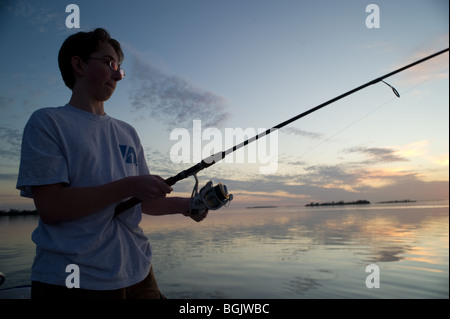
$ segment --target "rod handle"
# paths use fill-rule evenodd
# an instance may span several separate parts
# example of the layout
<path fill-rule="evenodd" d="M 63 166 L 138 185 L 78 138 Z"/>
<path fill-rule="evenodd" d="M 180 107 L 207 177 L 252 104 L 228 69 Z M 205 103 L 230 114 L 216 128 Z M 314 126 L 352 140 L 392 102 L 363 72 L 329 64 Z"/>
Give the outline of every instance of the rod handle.
<path fill-rule="evenodd" d="M 141 200 L 136 197 L 133 197 L 117 205 L 115 209 L 114 216 L 114 217 L 133 207 L 142 202 Z M 165 182 L 170 186 L 174 185 L 177 181 L 181 180 L 183 178 L 179 178 L 181 173 L 176 176 L 167 178 Z"/>
<path fill-rule="evenodd" d="M 133 197 L 117 205 L 115 209 L 114 216 L 114 217 L 127 210 L 135 206 L 140 203 L 141 203 L 141 200 L 136 197 Z"/>

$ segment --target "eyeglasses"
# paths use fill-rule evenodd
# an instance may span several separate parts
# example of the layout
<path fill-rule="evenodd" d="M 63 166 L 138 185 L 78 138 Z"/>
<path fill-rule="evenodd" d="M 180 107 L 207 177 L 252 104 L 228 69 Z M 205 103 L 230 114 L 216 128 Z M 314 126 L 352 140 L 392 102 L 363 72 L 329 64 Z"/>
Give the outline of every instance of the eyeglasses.
<path fill-rule="evenodd" d="M 107 58 L 97 58 L 91 57 L 87 59 L 101 60 L 107 62 L 107 63 L 111 69 L 115 71 L 119 71 L 121 75 L 122 79 L 123 78 L 125 77 L 125 73 L 124 69 L 120 68 L 120 66 L 115 60 Z"/>

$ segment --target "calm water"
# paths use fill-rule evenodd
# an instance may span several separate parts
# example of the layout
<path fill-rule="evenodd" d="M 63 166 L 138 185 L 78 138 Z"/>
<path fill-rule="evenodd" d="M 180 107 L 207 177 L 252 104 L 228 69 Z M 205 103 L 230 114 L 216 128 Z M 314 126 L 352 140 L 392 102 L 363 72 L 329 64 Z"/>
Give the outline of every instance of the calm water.
<path fill-rule="evenodd" d="M 160 288 L 168 298 L 449 298 L 449 207 L 447 202 L 421 202 L 406 204 L 375 204 L 364 206 L 258 209 L 239 209 L 227 208 L 211 213 L 206 220 L 199 224 L 180 216 L 144 217 L 142 226 L 152 245 L 154 253 L 153 265 Z M 37 222 L 37 217 L 0 217 L 0 271 L 7 275 L 7 281 L 1 288 L 27 284 L 34 253 L 34 245 L 30 239 L 30 235 Z M 368 264 L 378 265 L 380 288 L 366 288 L 366 277 L 373 274 L 365 271 Z"/>

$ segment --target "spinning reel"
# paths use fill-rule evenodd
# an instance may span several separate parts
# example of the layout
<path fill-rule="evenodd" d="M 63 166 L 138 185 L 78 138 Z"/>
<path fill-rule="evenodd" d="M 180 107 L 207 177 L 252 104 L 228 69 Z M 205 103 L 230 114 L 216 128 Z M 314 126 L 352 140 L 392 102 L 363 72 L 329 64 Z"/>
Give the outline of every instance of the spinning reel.
<path fill-rule="evenodd" d="M 224 184 L 220 183 L 215 186 L 214 187 L 212 181 L 207 182 L 205 186 L 198 191 L 198 186 L 199 182 L 196 173 L 194 175 L 196 182 L 191 195 L 191 207 L 190 211 L 191 215 L 195 215 L 203 213 L 210 209 L 212 210 L 216 210 L 224 206 L 229 204 L 233 198 L 233 195 L 228 193 L 227 188 Z"/>

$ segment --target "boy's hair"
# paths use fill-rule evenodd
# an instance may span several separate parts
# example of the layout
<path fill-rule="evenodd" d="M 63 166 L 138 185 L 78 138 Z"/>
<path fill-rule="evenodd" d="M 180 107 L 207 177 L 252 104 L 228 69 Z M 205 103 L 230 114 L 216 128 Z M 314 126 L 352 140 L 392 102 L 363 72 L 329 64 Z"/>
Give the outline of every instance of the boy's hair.
<path fill-rule="evenodd" d="M 102 45 L 106 43 L 111 45 L 115 51 L 119 60 L 118 62 L 120 65 L 124 58 L 124 55 L 119 42 L 111 38 L 108 32 L 102 28 L 98 28 L 90 32 L 79 32 L 68 37 L 61 46 L 58 56 L 58 63 L 65 85 L 72 90 L 75 83 L 75 78 L 72 67 L 71 60 L 73 56 L 79 56 L 83 61 L 87 61 L 91 54 L 97 51 L 100 47 Z"/>

